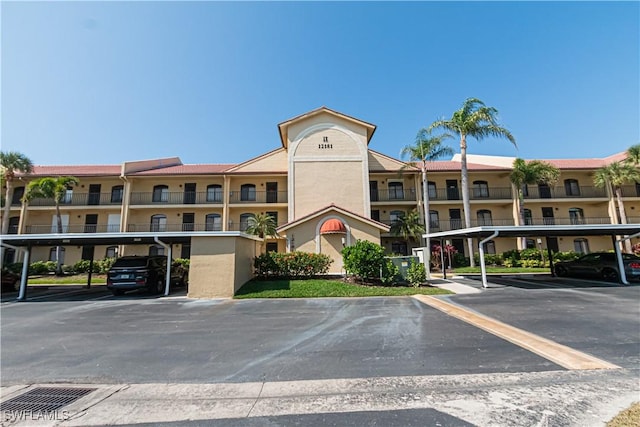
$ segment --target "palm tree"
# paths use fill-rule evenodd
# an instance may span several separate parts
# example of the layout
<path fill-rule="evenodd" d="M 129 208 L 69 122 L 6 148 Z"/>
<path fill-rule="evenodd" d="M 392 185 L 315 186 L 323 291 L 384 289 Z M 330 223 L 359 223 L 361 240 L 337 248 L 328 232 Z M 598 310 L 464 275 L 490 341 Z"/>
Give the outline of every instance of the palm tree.
<path fill-rule="evenodd" d="M 399 236 L 408 241 L 419 241 L 425 231 L 424 225 L 421 220 L 420 215 L 416 209 L 415 209 L 407 214 L 399 217 L 391 224 L 390 233 L 395 236 Z"/>
<path fill-rule="evenodd" d="M 637 166 L 640 165 L 640 144 L 638 144 L 631 146 L 627 151 L 627 155 L 626 162 L 630 163 Z"/>
<path fill-rule="evenodd" d="M 436 160 L 445 156 L 451 156 L 454 152 L 450 147 L 442 145 L 443 141 L 453 136 L 447 133 L 435 136 L 428 130 L 424 128 L 418 131 L 413 145 L 407 145 L 401 151 L 401 156 L 413 162 L 419 162 L 421 173 L 422 182 L 424 226 L 427 235 L 430 231 L 429 206 L 428 186 L 426 166 L 427 162 Z M 427 280 L 430 276 L 429 267 L 430 250 L 425 251 L 425 261 Z M 430 238 L 427 236 L 425 247 L 430 249 Z"/>
<path fill-rule="evenodd" d="M 67 191 L 80 183 L 76 177 L 43 177 L 30 182 L 27 186 L 23 199 L 24 202 L 28 202 L 35 198 L 42 198 L 53 199 L 55 204 L 57 221 L 57 233 L 63 233 L 62 219 L 60 212 L 60 205 L 64 200 Z M 62 271 L 61 246 L 56 246 L 56 257 L 57 261 L 56 272 L 57 275 L 62 275 Z"/>
<path fill-rule="evenodd" d="M 8 152 L 0 151 L 0 169 L 2 173 L 2 177 L 3 181 L 6 186 L 5 201 L 1 229 L 1 234 L 7 234 L 9 225 L 9 219 L 11 203 L 13 196 L 14 188 L 13 183 L 15 179 L 16 171 L 25 174 L 31 173 L 33 169 L 33 165 L 31 160 L 23 154 L 17 152 L 9 151 Z"/>
<path fill-rule="evenodd" d="M 554 166 L 547 162 L 536 160 L 528 162 L 520 158 L 516 158 L 513 163 L 513 169 L 510 175 L 511 182 L 517 190 L 518 196 L 516 200 L 520 221 L 520 225 L 525 225 L 524 210 L 524 192 L 526 185 L 537 184 L 554 184 L 558 179 L 560 175 L 560 170 Z M 522 238 L 523 247 L 526 247 L 526 238 Z"/>
<path fill-rule="evenodd" d="M 460 137 L 461 171 L 461 180 L 463 204 L 465 215 L 465 225 L 467 229 L 471 227 L 469 192 L 467 162 L 467 138 L 472 137 L 479 141 L 487 137 L 506 138 L 515 146 L 516 142 L 510 131 L 498 124 L 497 119 L 498 110 L 487 106 L 480 100 L 475 98 L 468 98 L 459 110 L 455 111 L 450 119 L 438 119 L 429 126 L 428 130 L 441 129 L 452 132 Z M 473 240 L 469 237 L 468 242 L 470 264 L 474 267 L 473 246 Z"/>
<path fill-rule="evenodd" d="M 246 233 L 255 235 L 263 239 L 266 237 L 278 237 L 278 234 L 276 230 L 276 224 L 275 220 L 271 215 L 267 214 L 263 214 L 259 213 L 252 216 L 248 218 L 247 223 Z M 261 243 L 261 253 L 264 243 L 264 239 Z"/>
<path fill-rule="evenodd" d="M 627 219 L 623 203 L 621 186 L 628 183 L 636 182 L 640 182 L 640 170 L 630 162 L 623 162 L 614 162 L 597 170 L 594 175 L 594 184 L 598 187 L 607 187 L 612 190 L 616 198 L 620 220 L 621 224 L 627 224 Z M 625 240 L 625 249 L 630 252 L 631 248 L 629 240 Z"/>

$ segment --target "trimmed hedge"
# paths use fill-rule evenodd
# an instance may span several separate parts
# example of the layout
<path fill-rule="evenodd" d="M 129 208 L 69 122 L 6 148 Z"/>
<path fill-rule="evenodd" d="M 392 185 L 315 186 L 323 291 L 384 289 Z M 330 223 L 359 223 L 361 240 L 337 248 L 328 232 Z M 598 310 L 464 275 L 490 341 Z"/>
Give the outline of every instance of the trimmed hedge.
<path fill-rule="evenodd" d="M 386 264 L 384 248 L 382 246 L 366 240 L 358 240 L 355 245 L 345 247 L 342 251 L 344 267 L 347 273 L 355 276 L 360 279 L 379 279 L 381 275 L 381 270 L 385 270 Z"/>
<path fill-rule="evenodd" d="M 263 278 L 282 278 L 293 277 L 298 278 L 311 277 L 327 273 L 330 265 L 334 261 L 327 255 L 296 251 L 288 253 L 267 252 L 254 258 L 254 265 L 256 276 Z"/>

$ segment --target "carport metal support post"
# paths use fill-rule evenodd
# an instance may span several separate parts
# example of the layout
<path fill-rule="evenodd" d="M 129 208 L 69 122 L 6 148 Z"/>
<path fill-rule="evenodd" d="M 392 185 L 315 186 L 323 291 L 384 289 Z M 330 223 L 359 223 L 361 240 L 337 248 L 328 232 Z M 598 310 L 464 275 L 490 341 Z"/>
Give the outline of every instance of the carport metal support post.
<path fill-rule="evenodd" d="M 620 275 L 620 279 L 621 283 L 625 285 L 629 285 L 629 282 L 627 281 L 626 274 L 623 261 L 621 252 L 618 243 L 623 240 L 617 240 L 615 235 L 611 235 L 612 241 L 617 262 L 618 268 Z"/>
<path fill-rule="evenodd" d="M 2 246 L 12 249 L 16 251 L 23 251 L 24 253 L 23 263 L 21 276 L 20 281 L 20 285 L 19 294 L 17 300 L 20 301 L 24 301 L 26 298 L 26 291 L 28 279 L 28 273 L 29 269 L 30 257 L 31 246 L 29 245 L 26 249 L 24 248 L 15 246 L 2 242 Z"/>
<path fill-rule="evenodd" d="M 167 249 L 167 265 L 165 281 L 165 289 L 164 296 L 168 296 L 170 292 L 170 283 L 172 263 L 172 245 L 167 244 L 163 242 L 156 236 L 154 236 L 154 241 L 160 245 Z"/>
<path fill-rule="evenodd" d="M 484 244 L 489 241 L 493 239 L 499 235 L 499 231 L 495 230 L 493 234 L 479 242 L 479 253 L 481 270 L 482 284 L 483 288 L 487 288 L 488 286 L 487 282 L 486 269 L 484 255 Z"/>

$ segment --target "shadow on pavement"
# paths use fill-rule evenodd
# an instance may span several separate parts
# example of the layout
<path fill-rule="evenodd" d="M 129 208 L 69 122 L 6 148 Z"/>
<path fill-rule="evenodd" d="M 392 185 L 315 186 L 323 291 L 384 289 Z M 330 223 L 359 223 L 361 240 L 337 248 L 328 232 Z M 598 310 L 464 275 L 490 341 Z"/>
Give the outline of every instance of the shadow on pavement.
<path fill-rule="evenodd" d="M 611 288 L 635 286 L 640 286 L 640 282 L 633 282 L 629 285 L 625 285 L 618 283 L 578 278 L 554 277 L 550 275 L 535 274 L 537 275 L 526 274 L 520 275 L 490 275 L 487 277 L 489 288 L 513 287 L 524 289 L 541 289 L 586 288 Z M 465 274 L 463 279 L 457 279 L 453 280 L 464 284 L 478 288 L 482 288 L 481 275 L 469 275 Z"/>
<path fill-rule="evenodd" d="M 27 285 L 26 302 L 47 302 L 70 301 L 109 300 L 129 300 L 152 299 L 162 298 L 164 294 L 156 295 L 152 295 L 143 290 L 130 291 L 121 296 L 113 296 L 104 284 L 93 285 L 89 288 L 85 285 Z M 0 302 L 17 302 L 18 292 L 3 292 L 0 298 Z M 187 292 L 186 288 L 176 288 L 171 290 L 170 296 L 186 296 Z"/>

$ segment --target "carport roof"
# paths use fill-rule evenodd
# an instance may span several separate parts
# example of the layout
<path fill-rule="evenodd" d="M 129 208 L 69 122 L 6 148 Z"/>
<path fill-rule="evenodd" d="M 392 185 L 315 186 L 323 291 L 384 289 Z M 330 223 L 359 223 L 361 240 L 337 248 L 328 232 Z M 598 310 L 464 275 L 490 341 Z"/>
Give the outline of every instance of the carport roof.
<path fill-rule="evenodd" d="M 600 236 L 623 235 L 633 235 L 640 232 L 640 224 L 582 224 L 580 225 L 551 225 L 503 226 L 483 226 L 424 234 L 423 237 L 435 238 L 448 237 L 462 237 L 475 238 L 491 236 L 497 231 L 500 237 L 508 237 L 575 236 Z"/>
<path fill-rule="evenodd" d="M 148 232 L 135 233 L 129 232 L 122 233 L 78 233 L 56 234 L 40 234 L 6 235 L 1 236 L 2 242 L 19 247 L 34 246 L 60 246 L 69 244 L 89 246 L 92 245 L 114 245 L 137 244 L 155 244 L 157 238 L 164 243 L 169 244 L 189 244 L 191 237 L 212 237 L 216 236 L 233 237 L 243 237 L 255 240 L 262 240 L 257 237 L 240 232 L 162 232 L 158 233 Z"/>

